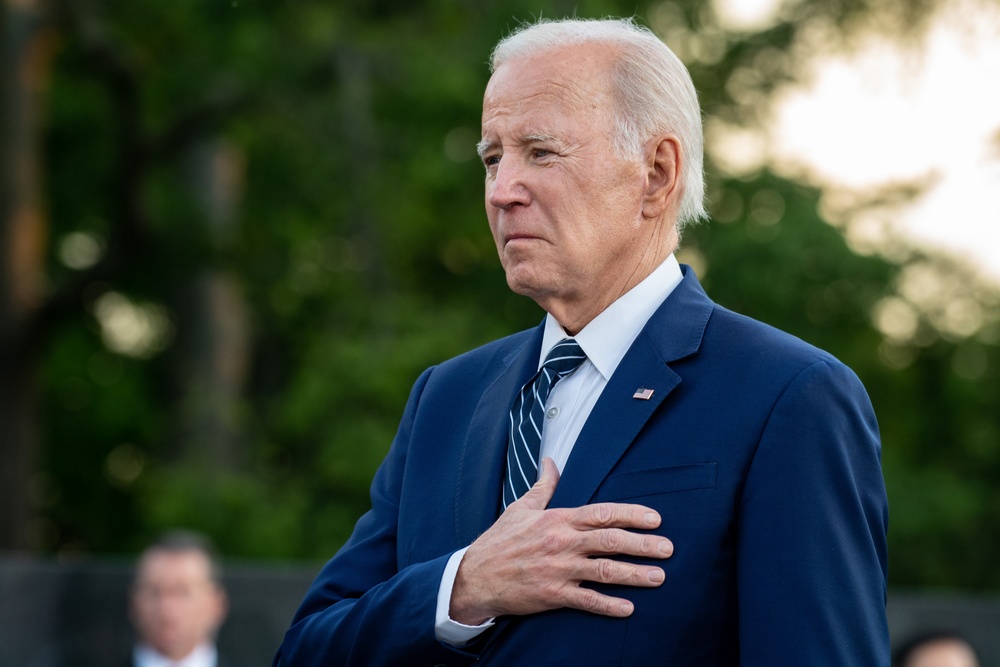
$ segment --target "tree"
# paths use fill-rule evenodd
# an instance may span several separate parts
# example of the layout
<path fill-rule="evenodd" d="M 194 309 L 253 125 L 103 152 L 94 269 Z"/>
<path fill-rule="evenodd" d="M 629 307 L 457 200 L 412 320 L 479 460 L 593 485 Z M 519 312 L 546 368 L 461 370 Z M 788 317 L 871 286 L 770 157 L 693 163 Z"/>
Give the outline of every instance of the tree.
<path fill-rule="evenodd" d="M 45 240 L 48 232 L 42 194 L 41 135 L 40 129 L 48 71 L 53 47 L 52 33 L 44 24 L 42 2 L 6 0 L 2 6 L 2 13 L 3 101 L 0 118 L 3 142 L 0 146 L 0 329 L 0 454 L 5 462 L 0 471 L 0 548 L 24 548 L 29 529 L 31 483 L 36 461 L 36 426 L 35 374 L 39 351 L 35 340 L 32 316 L 41 297 Z"/>
<path fill-rule="evenodd" d="M 484 219 L 475 151 L 489 45 L 538 9 L 529 4 L 358 2 L 235 3 L 61 1 L 51 19 L 63 40 L 53 71 L 43 154 L 52 231 L 44 258 L 47 293 L 31 312 L 46 334 L 33 363 L 40 389 L 42 445 L 34 509 L 43 520 L 33 546 L 46 551 L 135 549 L 158 529 L 183 523 L 210 532 L 230 555 L 324 558 L 337 548 L 367 504 L 367 484 L 391 441 L 410 384 L 423 368 L 488 340 L 537 323 L 542 314 L 532 302 L 508 293 Z M 781 327 L 837 354 L 857 371 L 870 390 L 884 432 L 885 468 L 893 510 L 891 575 L 895 584 L 1000 585 L 991 565 L 1000 554 L 996 528 L 997 430 L 997 336 L 987 320 L 961 334 L 905 296 L 916 266 L 943 267 L 942 260 L 910 253 L 893 260 L 853 251 L 843 232 L 820 215 L 822 193 L 765 171 L 736 178 L 709 158 L 712 222 L 686 230 L 682 251 L 718 302 Z M 753 123 L 776 85 L 795 76 L 795 51 L 818 24 L 837 37 L 873 16 L 902 15 L 915 31 L 928 13 L 901 2 L 797 3 L 758 33 L 734 33 L 721 28 L 707 2 L 653 2 L 638 13 L 688 61 L 708 118 L 736 125 Z M 193 393 L 189 362 L 202 369 L 220 356 L 247 363 L 220 392 Z M 635 6 L 610 1 L 544 3 L 544 16 L 633 14 Z M 189 341 L 220 340 L 224 304 L 247 312 L 237 343 L 207 347 Z M 886 316 L 907 307 L 916 324 L 906 337 L 890 336 Z M 208 200 L 238 201 L 220 219 Z M 223 173 L 196 167 L 219 160 L 229 165 Z M 969 547 L 959 555 L 947 550 L 956 540 Z M 985 289 L 976 298 L 986 305 L 996 294 Z M 228 191 L 221 174 L 240 174 Z M 4 378 L 0 392 L 23 388 Z M 208 409 L 221 394 L 225 410 Z M 198 436 L 222 426 L 222 436 Z"/>

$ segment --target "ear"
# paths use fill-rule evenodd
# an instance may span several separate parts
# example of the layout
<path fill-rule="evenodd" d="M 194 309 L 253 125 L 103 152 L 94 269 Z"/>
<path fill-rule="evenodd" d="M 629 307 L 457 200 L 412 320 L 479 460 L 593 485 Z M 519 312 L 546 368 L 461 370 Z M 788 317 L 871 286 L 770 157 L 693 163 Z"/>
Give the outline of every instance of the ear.
<path fill-rule="evenodd" d="M 211 605 L 212 629 L 213 633 L 218 630 L 227 616 L 229 611 L 229 601 L 227 593 L 221 586 L 217 586 L 213 598 Z"/>
<path fill-rule="evenodd" d="M 663 135 L 650 142 L 645 161 L 646 175 L 646 187 L 643 198 L 642 215 L 648 219 L 658 219 L 671 208 L 675 209 L 680 195 L 680 186 L 679 177 L 682 160 L 680 143 L 674 135 Z"/>

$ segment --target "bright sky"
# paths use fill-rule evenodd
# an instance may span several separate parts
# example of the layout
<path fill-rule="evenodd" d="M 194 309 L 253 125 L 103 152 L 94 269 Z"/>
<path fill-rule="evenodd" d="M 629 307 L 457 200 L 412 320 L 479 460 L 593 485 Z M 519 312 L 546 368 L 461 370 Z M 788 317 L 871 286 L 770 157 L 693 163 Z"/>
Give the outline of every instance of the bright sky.
<path fill-rule="evenodd" d="M 1000 5 L 972 0 L 946 0 L 926 34 L 914 45 L 902 45 L 875 33 L 863 37 L 853 53 L 819 53 L 806 65 L 808 76 L 803 83 L 779 93 L 774 116 L 764 139 L 732 141 L 734 147 L 763 149 L 782 172 L 805 173 L 810 180 L 833 190 L 866 191 L 907 182 L 924 182 L 925 188 L 915 201 L 880 217 L 892 230 L 921 244 L 945 250 L 975 262 L 994 283 L 1000 286 Z M 729 7 L 756 5 L 760 12 L 774 6 L 774 0 L 754 0 L 749 3 L 718 0 Z"/>

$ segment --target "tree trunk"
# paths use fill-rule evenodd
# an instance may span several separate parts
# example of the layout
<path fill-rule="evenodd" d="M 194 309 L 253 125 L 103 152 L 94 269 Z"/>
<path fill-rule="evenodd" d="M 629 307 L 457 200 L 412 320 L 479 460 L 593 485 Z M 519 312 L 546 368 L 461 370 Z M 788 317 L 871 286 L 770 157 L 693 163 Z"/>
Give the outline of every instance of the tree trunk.
<path fill-rule="evenodd" d="M 47 240 L 47 224 L 43 203 L 41 179 L 41 124 L 45 92 L 55 37 L 45 20 L 44 8 L 40 0 L 3 0 L 0 28 L 0 93 L 0 279 L 0 549 L 26 549 L 33 546 L 33 510 L 31 497 L 38 447 L 36 374 L 39 348 L 27 326 L 42 297 L 45 247 Z"/>
<path fill-rule="evenodd" d="M 240 409 L 247 371 L 250 342 L 247 308 L 237 280 L 230 272 L 217 266 L 198 271 L 183 287 L 178 306 L 178 338 L 175 353 L 179 357 L 176 368 L 182 395 L 178 422 L 181 429 L 177 452 L 182 460 L 222 471 L 239 468 L 246 458 L 243 454 Z M 208 139 L 195 146 L 188 156 L 187 179 L 207 225 L 210 238 L 217 249 L 230 245 L 238 221 L 237 211 L 243 183 L 243 155 L 237 148 L 223 141 Z"/>

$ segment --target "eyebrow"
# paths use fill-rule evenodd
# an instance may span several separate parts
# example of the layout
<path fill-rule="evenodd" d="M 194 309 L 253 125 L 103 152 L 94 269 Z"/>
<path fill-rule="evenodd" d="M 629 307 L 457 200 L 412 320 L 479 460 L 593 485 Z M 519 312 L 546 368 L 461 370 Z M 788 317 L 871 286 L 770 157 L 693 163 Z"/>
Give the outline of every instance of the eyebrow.
<path fill-rule="evenodd" d="M 477 153 L 482 160 L 487 150 L 493 146 L 495 142 L 490 141 L 486 140 L 481 140 L 476 146 Z"/>
<path fill-rule="evenodd" d="M 552 135 L 543 133 L 541 134 L 531 134 L 524 137 L 523 142 L 526 143 L 538 142 L 555 141 L 556 137 Z"/>
<path fill-rule="evenodd" d="M 527 134 L 519 140 L 519 144 L 527 144 L 535 142 L 540 142 L 557 141 L 553 135 L 541 133 Z M 483 140 L 477 143 L 476 148 L 478 154 L 482 159 L 488 150 L 496 145 L 496 141 Z"/>

